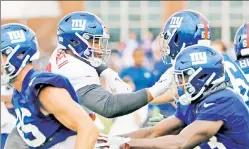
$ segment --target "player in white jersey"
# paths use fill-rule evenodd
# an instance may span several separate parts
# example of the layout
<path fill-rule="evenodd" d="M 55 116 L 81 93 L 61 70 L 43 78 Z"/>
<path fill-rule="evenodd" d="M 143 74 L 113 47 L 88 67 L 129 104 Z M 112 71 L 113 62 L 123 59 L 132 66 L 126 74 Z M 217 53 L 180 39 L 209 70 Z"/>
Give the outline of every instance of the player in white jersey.
<path fill-rule="evenodd" d="M 49 65 L 46 70 L 50 72 L 57 73 L 67 77 L 77 93 L 81 104 L 86 108 L 103 116 L 109 118 L 125 115 L 135 111 L 166 91 L 169 87 L 173 78 L 173 74 L 165 74 L 154 86 L 132 93 L 130 86 L 123 82 L 118 75 L 118 74 L 111 69 L 107 67 L 105 61 L 107 61 L 110 55 L 110 50 L 107 49 L 107 45 L 109 36 L 103 23 L 96 15 L 86 12 L 77 12 L 71 13 L 62 18 L 58 25 L 58 30 L 57 34 L 59 43 L 58 46 L 51 56 Z M 103 77 L 105 80 L 107 88 L 110 92 L 107 91 L 101 87 L 99 77 Z"/>
<path fill-rule="evenodd" d="M 69 78 L 81 101 L 81 104 L 87 108 L 107 118 L 111 118 L 128 114 L 140 108 L 145 105 L 155 97 L 167 90 L 168 79 L 157 84 L 147 90 L 147 89 L 142 90 L 135 93 L 127 94 L 116 94 L 119 93 L 130 93 L 131 89 L 129 85 L 122 81 L 116 72 L 107 67 L 106 63 L 111 53 L 108 49 L 108 42 L 109 36 L 102 20 L 92 13 L 79 11 L 81 12 L 78 12 L 71 13 L 62 18 L 58 25 L 58 30 L 57 34 L 59 43 L 58 46 L 51 56 L 49 66 L 48 64 L 47 71 L 61 74 Z M 104 78 L 108 92 L 101 87 L 99 77 Z M 148 99 L 147 94 L 151 94 L 152 98 Z M 115 93 L 116 95 L 110 94 Z"/>

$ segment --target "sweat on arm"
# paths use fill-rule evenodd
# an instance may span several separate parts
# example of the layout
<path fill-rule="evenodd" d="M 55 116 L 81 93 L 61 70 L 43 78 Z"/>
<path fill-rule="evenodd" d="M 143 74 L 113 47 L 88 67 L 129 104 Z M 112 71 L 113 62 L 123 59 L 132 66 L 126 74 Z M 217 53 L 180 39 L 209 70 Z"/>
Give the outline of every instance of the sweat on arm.
<path fill-rule="evenodd" d="M 148 95 L 146 89 L 143 89 L 139 91 L 133 93 L 129 93 L 119 94 L 114 95 L 110 93 L 104 89 L 99 85 L 94 84 L 96 85 L 89 85 L 77 90 L 77 94 L 80 100 L 80 103 L 89 109 L 103 116 L 108 118 L 112 118 L 125 115 L 131 113 L 144 106 L 149 102 Z"/>

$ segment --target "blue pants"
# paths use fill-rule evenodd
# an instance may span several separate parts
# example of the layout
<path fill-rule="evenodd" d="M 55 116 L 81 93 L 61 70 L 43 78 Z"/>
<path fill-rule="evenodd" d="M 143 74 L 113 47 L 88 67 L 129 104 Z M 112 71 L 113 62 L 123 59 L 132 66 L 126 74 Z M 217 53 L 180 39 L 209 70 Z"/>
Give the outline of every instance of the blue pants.
<path fill-rule="evenodd" d="M 1 134 L 1 149 L 3 149 L 7 138 L 8 136 L 8 134 Z"/>

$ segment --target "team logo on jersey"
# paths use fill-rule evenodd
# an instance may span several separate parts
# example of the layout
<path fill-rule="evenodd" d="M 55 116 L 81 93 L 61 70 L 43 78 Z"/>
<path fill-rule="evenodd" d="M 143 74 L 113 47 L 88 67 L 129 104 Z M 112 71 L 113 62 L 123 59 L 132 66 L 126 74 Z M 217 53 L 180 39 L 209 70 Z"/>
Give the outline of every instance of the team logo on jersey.
<path fill-rule="evenodd" d="M 183 18 L 184 17 L 172 17 L 170 24 L 170 28 L 179 28 L 181 25 Z"/>
<path fill-rule="evenodd" d="M 196 53 L 191 53 L 190 56 L 192 61 L 192 65 L 206 64 L 207 63 L 207 59 L 206 52 L 198 52 Z"/>
<path fill-rule="evenodd" d="M 12 44 L 15 43 L 23 42 L 26 41 L 26 38 L 23 30 L 16 30 L 18 31 L 13 31 L 6 33 L 8 34 Z"/>
<path fill-rule="evenodd" d="M 74 20 L 72 20 L 72 30 L 75 30 L 84 31 L 86 26 L 86 20 L 76 19 Z"/>

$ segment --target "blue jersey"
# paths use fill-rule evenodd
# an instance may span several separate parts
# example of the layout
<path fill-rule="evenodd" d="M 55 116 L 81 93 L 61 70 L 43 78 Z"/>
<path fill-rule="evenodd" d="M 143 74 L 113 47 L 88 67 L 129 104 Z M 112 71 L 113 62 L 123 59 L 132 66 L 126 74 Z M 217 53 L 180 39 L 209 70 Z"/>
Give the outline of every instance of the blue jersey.
<path fill-rule="evenodd" d="M 249 101 L 249 81 L 246 77 L 244 73 L 236 63 L 226 54 L 224 54 L 224 59 L 225 73 L 226 81 L 227 81 L 231 82 L 232 86 L 237 93 L 241 95 L 244 101 L 247 102 Z"/>
<path fill-rule="evenodd" d="M 60 88 L 65 88 L 70 94 L 73 99 L 78 102 L 77 96 L 73 88 L 68 80 L 63 76 L 51 73 L 47 73 L 39 71 L 33 69 L 28 72 L 23 81 L 22 88 L 20 93 L 16 90 L 14 90 L 12 101 L 14 106 L 17 117 L 17 129 L 20 135 L 25 142 L 32 148 L 48 148 L 58 143 L 63 141 L 69 137 L 77 133 L 71 130 L 70 130 L 64 126 L 52 115 L 48 115 L 46 116 L 40 111 L 39 92 L 42 87 L 49 86 L 54 86 Z"/>
<path fill-rule="evenodd" d="M 242 58 L 236 61 L 237 65 L 239 66 L 246 76 L 248 81 L 249 79 L 249 57 L 244 57 L 246 58 Z"/>
<path fill-rule="evenodd" d="M 233 91 L 229 89 L 226 89 L 219 91 L 208 96 L 199 103 L 193 103 L 187 106 L 181 106 L 179 103 L 175 116 L 185 123 L 187 125 L 189 125 L 196 120 L 215 121 L 221 120 L 225 123 L 223 125 L 216 134 L 216 135 L 211 138 L 208 142 L 204 142 L 199 145 L 199 148 L 204 149 L 249 149 L 249 110 L 240 96 Z"/>

